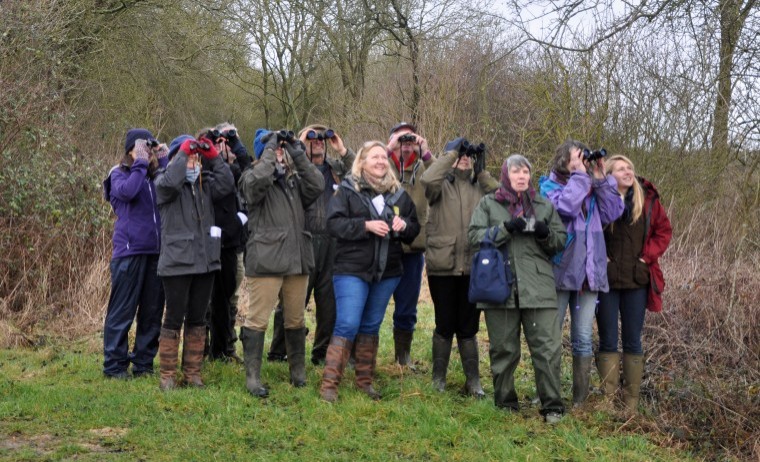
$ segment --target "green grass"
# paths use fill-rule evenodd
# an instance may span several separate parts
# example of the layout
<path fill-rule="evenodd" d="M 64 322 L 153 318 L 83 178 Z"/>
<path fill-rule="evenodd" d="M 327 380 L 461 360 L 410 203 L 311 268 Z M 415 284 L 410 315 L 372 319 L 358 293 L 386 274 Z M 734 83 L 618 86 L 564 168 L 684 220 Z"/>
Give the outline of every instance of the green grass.
<path fill-rule="evenodd" d="M 328 404 L 318 399 L 318 389 L 321 369 L 307 365 L 309 386 L 298 390 L 288 384 L 287 364 L 263 362 L 262 378 L 270 387 L 270 397 L 264 400 L 250 396 L 245 389 L 243 366 L 224 363 L 204 363 L 205 390 L 183 389 L 166 393 L 159 391 L 157 376 L 125 382 L 106 380 L 101 375 L 100 339 L 95 337 L 64 345 L 49 346 L 36 350 L 0 350 L 0 460 L 438 460 L 555 460 L 559 461 L 624 460 L 689 460 L 688 454 L 657 446 L 646 434 L 627 433 L 620 421 L 600 411 L 567 416 L 554 428 L 544 424 L 530 400 L 535 394 L 527 347 L 515 380 L 524 405 L 520 413 L 508 413 L 493 407 L 484 325 L 481 331 L 481 374 L 488 397 L 480 402 L 457 393 L 464 381 L 455 347 L 449 369 L 449 384 L 445 393 L 433 392 L 430 383 L 430 337 L 433 326 L 432 308 L 423 305 L 412 355 L 419 363 L 417 373 L 392 365 L 393 349 L 389 315 L 383 327 L 377 384 L 384 399 L 375 403 L 353 387 L 353 371 L 346 374 L 337 404 Z M 569 394 L 569 367 L 564 367 L 563 384 Z"/>

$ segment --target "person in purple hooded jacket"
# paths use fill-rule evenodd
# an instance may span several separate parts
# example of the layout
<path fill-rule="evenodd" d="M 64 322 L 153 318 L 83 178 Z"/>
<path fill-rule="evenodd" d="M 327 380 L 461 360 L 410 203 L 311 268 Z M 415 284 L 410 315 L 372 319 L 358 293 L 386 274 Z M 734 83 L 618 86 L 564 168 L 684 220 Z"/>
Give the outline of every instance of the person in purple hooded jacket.
<path fill-rule="evenodd" d="M 593 161 L 589 159 L 591 153 L 583 143 L 573 140 L 568 140 L 557 148 L 549 178 L 543 176 L 540 181 L 540 194 L 549 199 L 555 207 L 567 229 L 567 240 L 563 252 L 554 257 L 553 267 L 558 298 L 558 321 L 561 326 L 564 322 L 566 310 L 570 305 L 572 355 L 573 359 L 573 402 L 576 407 L 581 406 L 588 397 L 590 368 L 593 355 L 592 344 L 592 333 L 598 292 L 608 292 L 606 248 L 602 226 L 613 222 L 623 213 L 624 204 L 617 190 L 617 183 L 613 175 L 605 175 L 603 155 Z"/>
<path fill-rule="evenodd" d="M 111 291 L 104 326 L 104 354 L 103 373 L 108 378 L 129 379 L 128 365 L 132 363 L 132 375 L 136 377 L 153 374 L 153 362 L 157 352 L 164 302 L 164 293 L 157 271 L 157 267 L 160 248 L 160 219 L 156 201 L 156 192 L 153 180 L 156 171 L 167 164 L 168 148 L 163 144 L 159 145 L 151 133 L 144 129 L 132 129 L 127 132 L 124 156 L 119 165 L 112 168 L 104 182 L 104 196 L 111 204 L 117 218 L 114 226 L 112 259 L 110 263 L 111 281 Z M 128 334 L 135 316 L 137 320 L 135 340 L 132 352 L 128 353 Z"/>

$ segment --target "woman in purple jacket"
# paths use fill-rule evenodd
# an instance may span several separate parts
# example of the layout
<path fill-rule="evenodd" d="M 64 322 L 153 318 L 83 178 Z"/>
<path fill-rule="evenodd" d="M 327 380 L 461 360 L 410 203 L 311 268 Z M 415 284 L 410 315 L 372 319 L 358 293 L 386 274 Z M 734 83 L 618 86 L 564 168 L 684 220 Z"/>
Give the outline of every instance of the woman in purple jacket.
<path fill-rule="evenodd" d="M 153 374 L 153 362 L 157 352 L 164 302 L 164 294 L 157 270 L 160 245 L 160 221 L 153 178 L 159 167 L 166 167 L 168 150 L 165 144 L 160 145 L 149 131 L 144 129 L 131 129 L 126 134 L 125 153 L 120 164 L 113 168 L 103 183 L 105 199 L 109 201 L 117 217 L 113 235 L 113 252 L 110 264 L 111 280 L 111 291 L 104 326 L 104 375 L 109 378 L 129 379 L 128 366 L 132 363 L 132 375 L 136 377 Z M 135 342 L 132 352 L 128 353 L 128 334 L 136 315 L 137 319 Z"/>
<path fill-rule="evenodd" d="M 623 201 L 617 191 L 617 183 L 613 176 L 605 175 L 603 156 L 595 156 L 580 141 L 570 140 L 559 146 L 553 160 L 551 175 L 540 179 L 540 193 L 552 202 L 566 227 L 568 236 L 563 253 L 554 257 L 554 273 L 558 299 L 558 323 L 563 324 L 567 307 L 570 305 L 572 354 L 573 358 L 573 404 L 577 407 L 583 404 L 588 396 L 590 371 L 592 358 L 592 332 L 598 292 L 608 292 L 606 250 L 602 226 L 615 221 L 624 211 Z"/>

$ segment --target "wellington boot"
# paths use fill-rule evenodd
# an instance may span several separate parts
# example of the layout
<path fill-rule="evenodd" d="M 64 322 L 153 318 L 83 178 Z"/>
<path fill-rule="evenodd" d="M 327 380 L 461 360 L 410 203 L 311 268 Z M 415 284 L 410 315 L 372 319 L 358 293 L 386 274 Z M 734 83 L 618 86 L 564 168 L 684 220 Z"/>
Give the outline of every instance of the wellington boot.
<path fill-rule="evenodd" d="M 619 386 L 620 376 L 620 354 L 617 352 L 599 352 L 596 356 L 596 363 L 601 382 L 600 385 L 600 389 L 607 398 L 613 398 Z"/>
<path fill-rule="evenodd" d="M 411 366 L 412 364 L 410 353 L 413 336 L 413 332 L 394 329 L 395 360 L 399 365 L 406 366 Z"/>
<path fill-rule="evenodd" d="M 434 332 L 432 342 L 432 358 L 433 362 L 432 371 L 432 383 L 434 388 L 440 392 L 445 391 L 447 371 L 452 345 L 452 339 L 441 336 L 437 333 Z"/>
<path fill-rule="evenodd" d="M 176 376 L 178 360 L 178 355 L 180 339 L 180 331 L 167 329 L 162 328 L 160 332 L 159 344 L 160 382 L 159 388 L 163 391 L 171 390 L 177 388 L 177 381 Z"/>
<path fill-rule="evenodd" d="M 479 357 L 476 337 L 465 339 L 457 339 L 458 346 L 462 364 L 466 379 L 464 392 L 478 399 L 484 398 L 485 394 L 481 386 L 479 375 Z"/>
<path fill-rule="evenodd" d="M 204 346 L 207 332 L 205 324 L 201 326 L 185 327 L 184 336 L 182 362 L 182 368 L 185 378 L 187 384 L 194 387 L 201 388 L 205 386 L 201 378 L 201 367 L 203 359 Z"/>
<path fill-rule="evenodd" d="M 285 341 L 287 353 L 287 360 L 289 365 L 290 375 L 290 383 L 298 388 L 306 386 L 305 353 L 305 343 L 306 329 L 303 327 L 296 329 L 285 329 Z"/>
<path fill-rule="evenodd" d="M 640 391 L 640 387 L 643 375 L 644 365 L 644 359 L 643 355 L 629 354 L 625 353 L 623 356 L 623 399 L 626 410 L 631 413 L 638 413 L 638 408 Z"/>
<path fill-rule="evenodd" d="M 374 400 L 379 400 L 381 396 L 373 387 L 374 373 L 376 365 L 377 354 L 379 342 L 379 338 L 377 335 L 357 334 L 355 341 L 355 380 L 357 386 Z"/>
<path fill-rule="evenodd" d="M 240 332 L 240 339 L 243 345 L 244 355 L 244 361 L 246 372 L 246 387 L 251 394 L 258 397 L 264 397 L 268 396 L 268 390 L 261 382 L 260 375 L 264 345 L 265 332 L 251 329 L 245 327 L 241 327 Z"/>
<path fill-rule="evenodd" d="M 267 360 L 271 362 L 285 362 L 287 359 L 287 350 L 285 342 L 284 316 L 282 307 L 278 305 L 275 309 L 274 313 L 272 338 L 269 351 L 267 355 Z"/>
<path fill-rule="evenodd" d="M 573 399 L 573 407 L 581 407 L 587 399 L 589 394 L 589 381 L 592 358 L 591 356 L 585 357 L 577 356 L 573 356 L 573 383 L 572 387 Z"/>
<path fill-rule="evenodd" d="M 344 370 L 352 348 L 352 342 L 346 338 L 342 337 L 332 336 L 328 346 L 320 389 L 320 395 L 323 400 L 330 402 L 336 402 L 338 395 L 338 387 L 343 376 Z"/>

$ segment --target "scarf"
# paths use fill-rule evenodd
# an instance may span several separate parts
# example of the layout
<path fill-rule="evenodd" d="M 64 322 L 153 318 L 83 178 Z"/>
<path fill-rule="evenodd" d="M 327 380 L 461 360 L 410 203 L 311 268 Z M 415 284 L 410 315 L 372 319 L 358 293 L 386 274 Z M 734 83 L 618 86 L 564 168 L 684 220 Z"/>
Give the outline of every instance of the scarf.
<path fill-rule="evenodd" d="M 354 182 L 358 191 L 365 189 L 369 189 L 378 194 L 384 194 L 390 192 L 394 185 L 393 178 L 389 175 L 387 175 L 381 179 L 376 179 L 369 175 L 362 173 L 359 178 L 353 177 Z"/>
<path fill-rule="evenodd" d="M 527 191 L 520 193 L 516 192 L 512 187 L 509 179 L 507 166 L 505 162 L 502 168 L 500 181 L 501 185 L 495 193 L 495 198 L 499 203 L 506 204 L 509 212 L 512 217 L 524 216 L 529 217 L 534 215 L 532 204 L 536 194 L 535 190 L 530 182 Z"/>
<path fill-rule="evenodd" d="M 390 157 L 396 168 L 399 173 L 407 169 L 414 164 L 417 159 L 418 155 L 416 151 L 413 151 L 409 157 L 404 159 L 404 165 L 402 170 L 399 157 L 394 150 Z M 400 156 L 400 150 L 399 153 Z"/>

